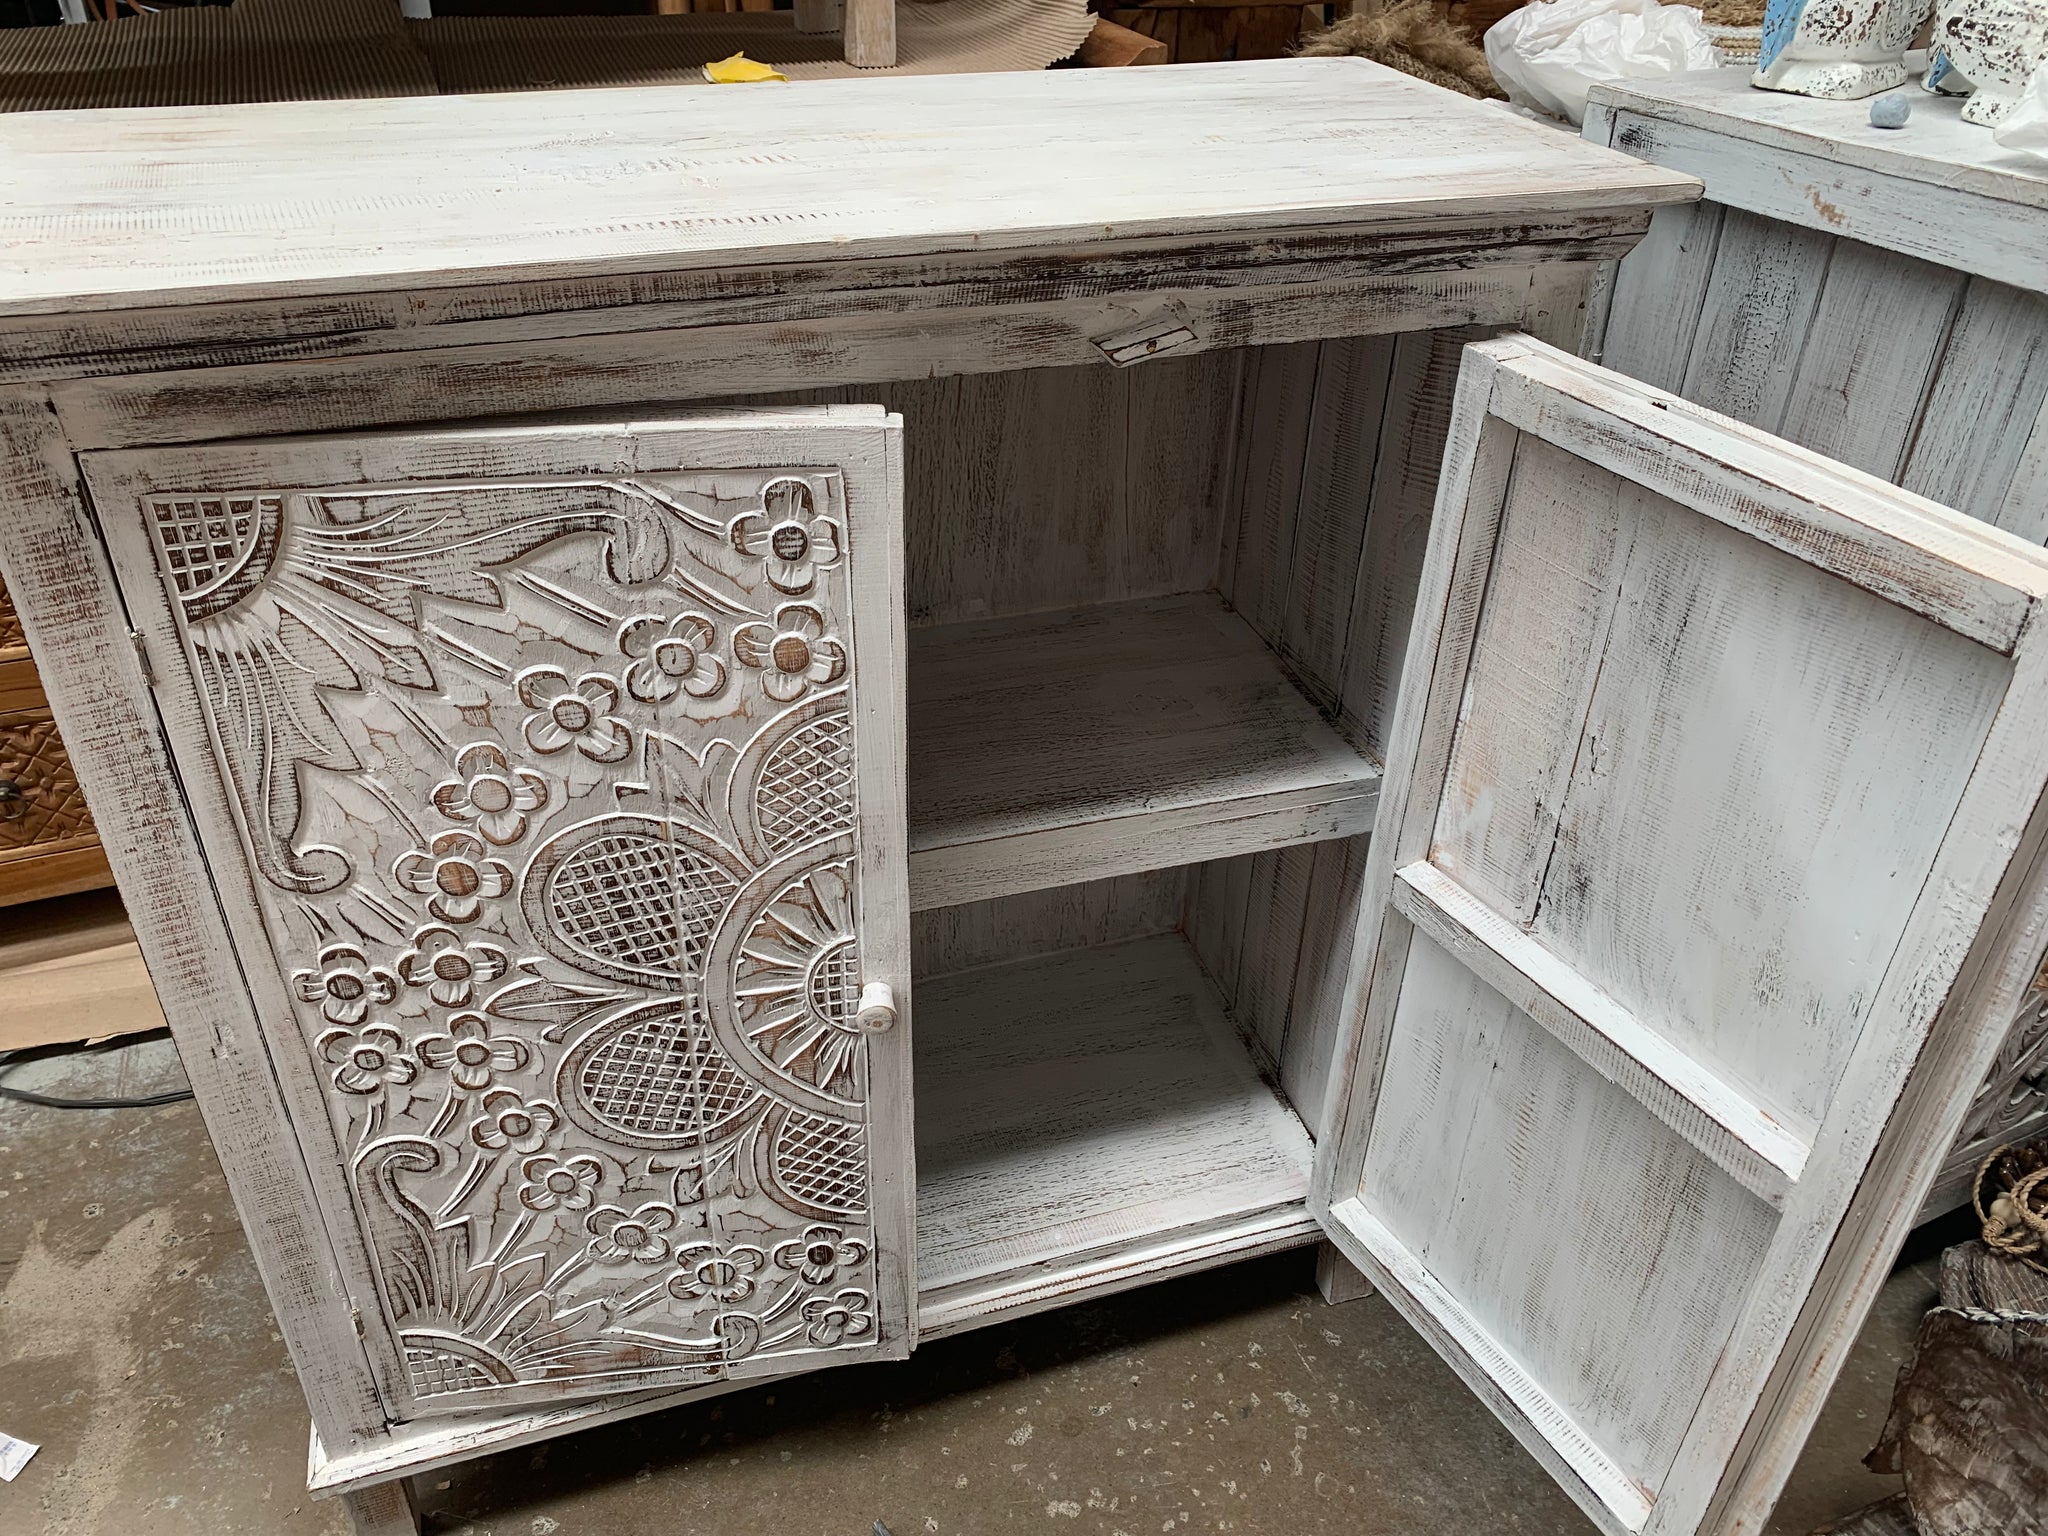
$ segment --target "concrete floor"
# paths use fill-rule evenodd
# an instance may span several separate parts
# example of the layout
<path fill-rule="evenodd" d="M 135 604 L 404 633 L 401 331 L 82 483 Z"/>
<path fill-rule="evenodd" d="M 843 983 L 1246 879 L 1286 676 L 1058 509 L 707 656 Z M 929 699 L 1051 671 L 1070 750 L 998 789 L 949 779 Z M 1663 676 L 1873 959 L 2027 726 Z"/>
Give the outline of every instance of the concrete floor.
<path fill-rule="evenodd" d="M 1592 1527 L 1381 1298 L 1324 1306 L 1304 1250 L 929 1345 L 907 1363 L 824 1372 L 505 1454 L 422 1479 L 424 1529 L 445 1536 L 868 1536 L 878 1519 L 893 1536 L 1031 1531 L 1077 1536 L 1223 1531 L 1284 1536 L 1592 1532 Z M 9 1536 L 315 1536 L 347 1529 L 339 1508 L 305 1497 L 306 1412 L 197 1112 L 190 1102 L 152 1110 L 66 1111 L 0 1104 L 0 1430 L 44 1447 L 14 1483 L 0 1486 L 0 1531 Z M 1859 1464 L 1879 1428 L 1902 1350 L 1934 1291 L 1934 1258 L 1949 1233 L 1923 1239 L 1886 1289 L 1770 1529 L 1795 1536 L 1894 1490 Z M 33 1085 L 66 1092 L 144 1092 L 176 1079 L 176 1060 L 161 1042 L 121 1058 L 35 1064 Z"/>

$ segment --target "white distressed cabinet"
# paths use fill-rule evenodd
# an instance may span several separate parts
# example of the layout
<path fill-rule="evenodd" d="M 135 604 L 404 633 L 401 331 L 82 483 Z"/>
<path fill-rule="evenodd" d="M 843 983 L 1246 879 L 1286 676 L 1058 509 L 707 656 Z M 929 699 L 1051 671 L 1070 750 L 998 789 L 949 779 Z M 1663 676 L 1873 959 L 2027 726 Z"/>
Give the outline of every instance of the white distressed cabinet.
<path fill-rule="evenodd" d="M 1698 184 L 1353 60 L 1009 77 L 278 106 L 0 122 L 20 193 L 0 218 L 0 553 L 309 1398 L 313 1484 L 378 1536 L 411 1524 L 407 1475 L 474 1455 L 1254 1254 L 1326 1238 L 1376 1282 L 1607 1532 L 1756 1531 L 2047 938 L 2040 549 L 1569 356 L 1597 273 Z"/>
<path fill-rule="evenodd" d="M 1959 120 L 1960 99 L 1916 93 L 1907 130 L 1872 129 L 1866 106 L 1751 89 L 1746 69 L 1723 69 L 1652 85 L 1599 88 L 1585 136 L 1704 181 L 1703 201 L 1662 210 L 1594 307 L 1587 351 L 1607 366 L 1768 430 L 2038 543 L 2048 538 L 2048 164 L 1998 146 L 1985 129 Z M 2048 984 L 2025 997 L 1922 1214 L 1967 1203 L 1973 1174 L 1989 1150 L 2048 1130 Z"/>

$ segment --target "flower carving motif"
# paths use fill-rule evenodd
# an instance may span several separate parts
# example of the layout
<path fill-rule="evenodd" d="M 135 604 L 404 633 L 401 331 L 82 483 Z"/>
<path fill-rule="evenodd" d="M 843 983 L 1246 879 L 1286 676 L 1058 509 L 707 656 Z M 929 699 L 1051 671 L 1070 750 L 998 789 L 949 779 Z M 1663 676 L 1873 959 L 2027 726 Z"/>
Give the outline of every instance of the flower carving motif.
<path fill-rule="evenodd" d="M 652 1265 L 664 1262 L 669 1256 L 671 1244 L 663 1234 L 675 1226 L 676 1214 L 672 1208 L 658 1203 L 647 1203 L 629 1214 L 618 1207 L 604 1206 L 592 1211 L 586 1219 L 586 1229 L 592 1236 L 590 1254 L 601 1262 L 629 1262 Z"/>
<path fill-rule="evenodd" d="M 555 667 L 537 667 L 520 676 L 517 692 L 522 703 L 532 711 L 522 727 L 527 744 L 542 755 L 558 753 L 572 747 L 594 762 L 607 763 L 622 760 L 631 749 L 631 727 L 613 712 L 619 703 L 619 685 L 603 673 L 588 673 L 572 682 L 565 672 Z"/>
<path fill-rule="evenodd" d="M 362 949 L 348 944 L 327 945 L 318 954 L 318 968 L 294 973 L 295 990 L 304 1001 L 319 1003 L 324 1017 L 334 1024 L 351 1025 L 363 1023 L 373 1005 L 388 1004 L 397 997 L 397 981 L 391 971 L 371 964 Z"/>
<path fill-rule="evenodd" d="M 761 671 L 764 689 L 770 698 L 786 704 L 802 696 L 810 686 L 835 682 L 846 670 L 846 652 L 839 640 L 826 636 L 824 615 L 810 605 L 793 603 L 780 606 L 772 624 L 758 621 L 735 628 L 732 635 L 733 654 L 743 666 Z"/>
<path fill-rule="evenodd" d="M 509 969 L 510 958 L 501 947 L 478 940 L 467 941 L 451 927 L 430 924 L 414 933 L 414 946 L 398 958 L 398 974 L 408 986 L 425 987 L 433 1001 L 449 1008 L 467 1007 L 473 1000 L 478 985 L 495 980 Z"/>
<path fill-rule="evenodd" d="M 323 1033 L 315 1044 L 321 1059 L 333 1067 L 333 1082 L 341 1092 L 361 1095 L 379 1094 L 389 1087 L 407 1085 L 416 1079 L 420 1069 L 418 1060 L 407 1050 L 402 1035 L 386 1024 L 372 1024 L 359 1028 L 339 1027 Z"/>
<path fill-rule="evenodd" d="M 559 1124 L 559 1113 L 551 1103 L 539 1100 L 528 1102 L 516 1089 L 498 1088 L 486 1093 L 481 1101 L 482 1115 L 470 1125 L 470 1136 L 477 1146 L 489 1151 L 512 1150 L 522 1155 L 541 1151 L 547 1137 Z"/>
<path fill-rule="evenodd" d="M 424 1037 L 417 1042 L 416 1051 L 421 1061 L 429 1068 L 448 1071 L 454 1086 L 471 1092 L 489 1087 L 498 1073 L 522 1069 L 530 1058 L 530 1047 L 522 1040 L 492 1038 L 489 1021 L 475 1012 L 465 1012 L 452 1016 L 447 1034 Z"/>
<path fill-rule="evenodd" d="M 400 856 L 394 867 L 394 878 L 406 889 L 429 896 L 428 911 L 446 923 L 469 923 L 481 914 L 483 901 L 503 896 L 513 888 L 513 872 L 504 861 L 488 857 L 484 843 L 468 832 L 447 832 L 435 836 L 428 850 L 413 850 Z"/>
<path fill-rule="evenodd" d="M 589 1209 L 602 1176 L 602 1166 L 596 1158 L 584 1154 L 563 1160 L 547 1153 L 528 1158 L 522 1165 L 522 1183 L 517 1197 L 526 1208 L 539 1212 L 561 1209 L 574 1211 Z"/>
<path fill-rule="evenodd" d="M 800 1239 L 779 1244 L 774 1250 L 774 1262 L 779 1268 L 798 1271 L 807 1283 L 815 1286 L 828 1284 L 836 1278 L 840 1269 L 856 1266 L 864 1260 L 868 1251 L 866 1243 L 846 1237 L 842 1229 L 834 1226 L 819 1224 L 807 1228 Z"/>
<path fill-rule="evenodd" d="M 664 702 L 681 690 L 698 699 L 716 695 L 725 685 L 727 673 L 724 663 L 710 651 L 717 639 L 713 624 L 700 614 L 686 612 L 668 620 L 651 614 L 627 619 L 617 634 L 620 651 L 630 662 L 625 675 L 626 690 L 636 699 L 649 703 Z"/>
<path fill-rule="evenodd" d="M 747 1298 L 755 1288 L 754 1276 L 765 1266 L 767 1256 L 758 1248 L 743 1243 L 722 1247 L 710 1244 L 695 1244 L 681 1250 L 678 1255 L 679 1272 L 668 1281 L 669 1294 L 680 1300 L 694 1300 L 709 1296 L 724 1304 L 734 1304 Z"/>
<path fill-rule="evenodd" d="M 545 778 L 530 769 L 513 767 L 495 742 L 475 742 L 461 749 L 455 760 L 456 777 L 440 782 L 432 792 L 433 802 L 445 817 L 457 822 L 473 822 L 485 841 L 500 847 L 516 841 L 526 833 L 529 814 L 547 803 L 548 790 Z"/>
<path fill-rule="evenodd" d="M 858 1289 L 844 1288 L 831 1297 L 817 1296 L 806 1301 L 801 1308 L 808 1338 L 814 1343 L 825 1346 L 835 1345 L 846 1339 L 864 1337 L 874 1329 L 875 1323 L 868 1294 Z"/>
<path fill-rule="evenodd" d="M 812 487 L 802 480 L 785 479 L 772 482 L 764 490 L 762 512 L 740 515 L 730 524 L 729 534 L 734 547 L 743 554 L 764 559 L 768 582 L 783 593 L 799 596 L 812 590 L 818 570 L 838 564 L 842 551 L 842 533 L 837 521 L 815 513 Z"/>

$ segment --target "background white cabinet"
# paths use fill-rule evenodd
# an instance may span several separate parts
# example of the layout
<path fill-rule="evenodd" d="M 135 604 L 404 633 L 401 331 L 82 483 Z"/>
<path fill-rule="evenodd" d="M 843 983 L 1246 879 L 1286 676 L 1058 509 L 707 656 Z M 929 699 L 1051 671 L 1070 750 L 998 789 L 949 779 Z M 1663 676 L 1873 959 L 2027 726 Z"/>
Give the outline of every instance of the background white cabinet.
<path fill-rule="evenodd" d="M 1595 316 L 1587 351 L 1596 361 L 2040 543 L 2048 537 L 2048 180 L 2038 163 L 1999 148 L 1984 129 L 1959 121 L 1959 99 L 1915 94 L 1910 133 L 1873 129 L 1859 105 L 1753 90 L 1737 68 L 1644 89 L 1601 89 L 1585 130 L 1589 139 L 1703 178 L 1704 201 L 1658 212 L 1643 243 L 1622 262 Z M 1971 1178 L 1989 1150 L 2048 1128 L 2048 995 L 2035 989 L 2025 1000 L 1927 1201 L 1926 1216 L 1967 1202 Z"/>

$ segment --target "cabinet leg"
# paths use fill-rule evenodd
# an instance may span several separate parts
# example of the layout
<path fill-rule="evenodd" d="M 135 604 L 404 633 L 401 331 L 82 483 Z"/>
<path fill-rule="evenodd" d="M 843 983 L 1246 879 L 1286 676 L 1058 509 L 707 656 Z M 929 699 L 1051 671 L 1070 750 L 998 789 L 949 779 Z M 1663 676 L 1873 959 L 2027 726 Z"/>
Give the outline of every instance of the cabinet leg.
<path fill-rule="evenodd" d="M 1319 1290 L 1328 1304 L 1335 1305 L 1373 1295 L 1375 1290 L 1371 1281 L 1345 1258 L 1333 1243 L 1325 1241 L 1318 1244 L 1316 1278 Z"/>
<path fill-rule="evenodd" d="M 418 1517 L 409 1479 L 401 1478 L 394 1481 L 343 1494 L 339 1498 L 350 1519 L 353 1536 L 419 1536 Z"/>

